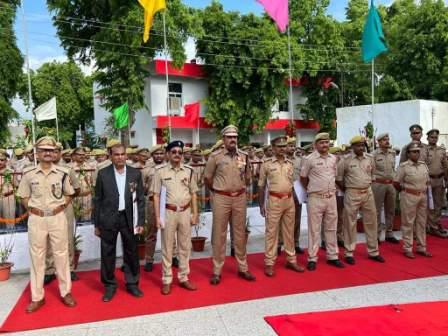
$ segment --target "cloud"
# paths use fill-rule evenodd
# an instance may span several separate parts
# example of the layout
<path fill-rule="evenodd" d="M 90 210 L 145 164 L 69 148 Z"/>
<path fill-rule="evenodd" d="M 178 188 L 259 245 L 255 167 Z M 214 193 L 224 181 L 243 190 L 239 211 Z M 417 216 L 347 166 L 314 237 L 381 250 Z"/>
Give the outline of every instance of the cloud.
<path fill-rule="evenodd" d="M 45 63 L 50 63 L 55 61 L 59 63 L 67 62 L 68 58 L 64 55 L 58 55 L 60 56 L 40 57 L 42 58 L 36 57 L 30 57 L 30 67 L 32 70 L 36 70 L 40 67 Z M 94 72 L 95 68 L 95 62 L 93 62 L 88 66 L 76 62 L 80 68 L 82 72 L 86 75 L 90 75 Z M 26 73 L 26 64 L 24 64 L 24 70 Z"/>

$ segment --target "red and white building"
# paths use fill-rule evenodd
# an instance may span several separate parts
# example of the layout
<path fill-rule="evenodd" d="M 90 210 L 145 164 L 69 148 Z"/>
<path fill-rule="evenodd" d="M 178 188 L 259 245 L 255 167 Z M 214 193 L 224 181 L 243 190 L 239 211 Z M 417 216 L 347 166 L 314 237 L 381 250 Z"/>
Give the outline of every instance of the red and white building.
<path fill-rule="evenodd" d="M 190 145 L 200 144 L 205 147 L 214 144 L 220 132 L 205 122 L 206 105 L 202 103 L 208 96 L 208 81 L 202 65 L 194 63 L 187 63 L 180 69 L 175 69 L 169 61 L 168 63 L 169 103 L 169 112 L 172 117 L 168 117 L 166 103 L 166 65 L 164 60 L 156 60 L 150 64 L 150 76 L 146 79 L 145 92 L 145 102 L 146 108 L 139 110 L 136 114 L 136 120 L 131 131 L 132 137 L 131 142 L 142 147 L 149 147 L 163 142 L 163 131 L 171 124 L 172 139 L 181 140 Z M 291 116 L 287 109 L 287 104 L 278 104 L 272 108 L 272 117 L 262 132 L 251 137 L 251 143 L 268 144 L 272 138 L 285 134 L 285 128 L 291 120 Z M 296 106 L 305 99 L 301 94 L 300 83 L 293 81 L 293 104 L 295 108 L 293 112 L 296 131 L 297 145 L 305 145 L 311 142 L 319 129 L 319 124 L 315 121 L 304 121 Z M 110 117 L 110 113 L 101 107 L 102 99 L 99 95 L 95 94 L 94 103 L 94 123 L 96 134 L 100 135 L 104 134 L 106 118 Z M 201 101 L 199 121 L 192 121 L 185 117 L 185 105 L 195 103 Z"/>

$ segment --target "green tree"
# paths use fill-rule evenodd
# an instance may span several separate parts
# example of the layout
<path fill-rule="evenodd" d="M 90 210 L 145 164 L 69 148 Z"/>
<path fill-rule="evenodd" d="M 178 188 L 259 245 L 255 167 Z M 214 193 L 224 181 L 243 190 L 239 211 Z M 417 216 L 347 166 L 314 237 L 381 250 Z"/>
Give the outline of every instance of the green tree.
<path fill-rule="evenodd" d="M 94 63 L 97 70 L 94 79 L 99 85 L 98 93 L 104 97 L 104 107 L 110 111 L 128 101 L 132 125 L 135 120 L 135 113 L 138 109 L 145 108 L 144 95 L 145 79 L 148 75 L 148 64 L 163 48 L 163 27 L 160 13 L 156 14 L 153 27 L 149 41 L 143 45 L 143 9 L 137 1 L 121 0 L 103 0 L 93 1 L 87 0 L 71 1 L 47 0 L 48 6 L 54 14 L 53 20 L 57 28 L 58 34 L 69 57 L 80 61 L 85 64 Z M 182 65 L 186 58 L 183 45 L 189 36 L 194 23 L 193 11 L 184 6 L 181 0 L 169 0 L 167 3 L 166 18 L 169 52 L 176 65 Z M 122 135 L 124 140 L 128 139 L 127 130 L 123 129 Z"/>
<path fill-rule="evenodd" d="M 66 62 L 62 63 L 54 62 L 43 64 L 40 68 L 33 72 L 31 77 L 32 87 L 32 95 L 34 106 L 38 106 L 55 96 L 57 99 L 57 109 L 60 134 L 62 139 L 70 141 L 73 146 L 75 142 L 75 133 L 79 126 L 84 130 L 88 127 L 93 119 L 93 103 L 92 78 L 84 75 L 79 66 L 72 62 Z M 55 120 L 41 121 L 37 124 L 40 128 L 47 127 L 43 130 L 53 132 L 55 131 L 48 128 L 54 128 Z M 22 98 L 26 101 L 29 99 L 26 93 Z"/>
<path fill-rule="evenodd" d="M 0 142 L 6 141 L 9 135 L 8 126 L 8 122 L 12 119 L 17 117 L 17 112 L 11 106 L 12 100 L 18 92 L 22 77 L 22 71 L 23 59 L 19 50 L 16 44 L 16 38 L 13 27 L 16 13 L 16 9 L 19 1 L 5 1 L 1 0 L 0 5 L 0 91 Z"/>

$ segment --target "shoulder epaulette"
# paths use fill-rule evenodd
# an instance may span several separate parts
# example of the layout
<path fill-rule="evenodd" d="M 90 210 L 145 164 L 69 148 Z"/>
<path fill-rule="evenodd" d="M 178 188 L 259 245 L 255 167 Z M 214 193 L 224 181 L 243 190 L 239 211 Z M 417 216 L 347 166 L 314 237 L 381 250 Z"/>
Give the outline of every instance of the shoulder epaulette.
<path fill-rule="evenodd" d="M 161 163 L 163 164 L 156 165 L 154 168 L 157 170 L 158 170 L 166 166 L 168 164 L 165 163 Z"/>
<path fill-rule="evenodd" d="M 218 149 L 220 150 L 213 151 L 210 155 L 210 157 L 213 157 L 218 155 L 222 153 L 223 149 Z"/>
<path fill-rule="evenodd" d="M 402 167 L 400 166 L 405 166 L 409 164 L 408 161 L 405 161 L 399 164 L 401 165 L 398 166 Z"/>
<path fill-rule="evenodd" d="M 22 174 L 24 175 L 38 168 L 34 166 L 28 166 L 30 167 L 25 167 L 23 170 Z"/>
<path fill-rule="evenodd" d="M 237 149 L 238 153 L 245 155 L 248 155 L 248 153 L 240 149 Z"/>
<path fill-rule="evenodd" d="M 56 170 L 61 172 L 65 174 L 68 174 L 69 173 L 69 169 L 65 167 L 59 166 L 54 167 L 56 168 Z"/>
<path fill-rule="evenodd" d="M 189 169 L 194 171 L 194 168 L 191 166 L 187 164 L 184 164 L 183 166 Z"/>

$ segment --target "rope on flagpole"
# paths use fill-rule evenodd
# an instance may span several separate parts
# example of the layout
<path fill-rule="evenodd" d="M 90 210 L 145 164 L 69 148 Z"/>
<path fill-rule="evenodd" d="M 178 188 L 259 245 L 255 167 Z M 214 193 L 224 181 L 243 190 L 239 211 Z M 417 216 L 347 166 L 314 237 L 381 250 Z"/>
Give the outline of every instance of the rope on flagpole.
<path fill-rule="evenodd" d="M 35 166 L 37 166 L 37 158 L 35 145 L 36 141 L 35 115 L 33 109 L 32 91 L 30 70 L 29 59 L 28 36 L 27 29 L 25 11 L 24 7 L 23 0 L 20 3 L 22 11 L 23 30 L 25 46 L 26 63 L 27 71 L 28 93 L 28 100 L 29 98 L 28 106 L 28 110 L 31 115 L 32 121 L 31 125 L 32 127 L 32 139 L 33 143 L 34 161 Z"/>

